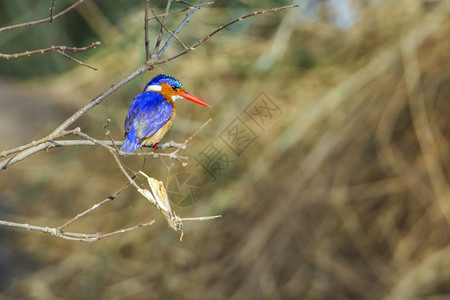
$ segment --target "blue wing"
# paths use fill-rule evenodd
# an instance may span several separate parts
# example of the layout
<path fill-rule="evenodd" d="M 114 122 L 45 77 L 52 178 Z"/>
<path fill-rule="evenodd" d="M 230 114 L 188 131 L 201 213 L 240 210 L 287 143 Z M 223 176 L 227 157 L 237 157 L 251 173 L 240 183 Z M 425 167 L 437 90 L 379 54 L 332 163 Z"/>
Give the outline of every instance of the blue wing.
<path fill-rule="evenodd" d="M 139 112 L 133 123 L 135 128 L 136 133 L 136 137 L 141 140 L 147 139 L 152 136 L 172 117 L 173 111 L 173 105 L 163 98 L 163 96 L 158 93 L 154 92 L 145 92 L 140 106 Z"/>
<path fill-rule="evenodd" d="M 134 152 L 140 145 L 143 140 L 148 138 L 155 134 L 172 116 L 173 112 L 173 105 L 163 98 L 164 97 L 158 93 L 149 91 L 140 94 L 135 97 L 130 105 L 129 111 L 125 123 L 125 133 L 127 137 L 123 146 L 124 152 Z"/>
<path fill-rule="evenodd" d="M 144 93 L 141 93 L 136 96 L 131 103 L 129 108 L 127 117 L 125 121 L 125 136 L 127 136 L 128 132 L 130 132 L 132 126 L 136 118 L 139 114 L 141 105 L 142 105 L 142 100 L 145 98 Z"/>

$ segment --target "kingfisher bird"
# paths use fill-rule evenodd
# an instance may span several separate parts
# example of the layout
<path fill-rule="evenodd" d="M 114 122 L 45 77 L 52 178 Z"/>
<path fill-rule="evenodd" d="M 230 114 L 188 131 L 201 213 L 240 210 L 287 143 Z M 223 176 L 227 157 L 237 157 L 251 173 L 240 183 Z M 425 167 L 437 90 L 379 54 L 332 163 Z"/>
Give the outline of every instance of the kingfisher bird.
<path fill-rule="evenodd" d="M 163 74 L 160 74 L 155 77 L 147 84 L 142 93 L 138 94 L 133 100 L 130 105 L 125 123 L 125 140 L 120 150 L 126 153 L 133 153 L 143 145 L 153 145 L 155 151 L 159 142 L 170 128 L 176 113 L 176 100 L 182 99 L 186 99 L 207 107 L 212 107 L 197 97 L 185 91 L 184 87 L 180 81 L 171 76 Z"/>

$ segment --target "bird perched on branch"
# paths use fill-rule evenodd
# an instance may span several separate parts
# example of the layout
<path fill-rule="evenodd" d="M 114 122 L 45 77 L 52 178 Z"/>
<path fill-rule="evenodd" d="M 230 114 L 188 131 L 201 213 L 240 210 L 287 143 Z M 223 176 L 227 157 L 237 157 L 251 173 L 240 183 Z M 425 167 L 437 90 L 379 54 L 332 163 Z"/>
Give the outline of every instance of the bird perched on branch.
<path fill-rule="evenodd" d="M 121 152 L 132 153 L 143 145 L 153 145 L 155 150 L 157 145 L 171 126 L 176 112 L 176 100 L 182 99 L 186 99 L 207 107 L 212 107 L 202 100 L 186 91 L 180 81 L 171 76 L 160 74 L 153 78 L 146 86 L 143 92 L 137 95 L 133 100 L 130 105 L 125 123 L 125 134 L 126 138 L 121 148 Z"/>

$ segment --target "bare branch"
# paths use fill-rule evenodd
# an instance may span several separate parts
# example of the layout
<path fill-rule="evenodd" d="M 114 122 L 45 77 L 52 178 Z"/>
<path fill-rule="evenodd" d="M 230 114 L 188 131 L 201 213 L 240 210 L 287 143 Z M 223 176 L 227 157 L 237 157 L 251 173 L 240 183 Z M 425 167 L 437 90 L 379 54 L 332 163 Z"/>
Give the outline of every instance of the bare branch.
<path fill-rule="evenodd" d="M 94 146 L 100 144 L 108 145 L 109 146 L 113 146 L 113 144 L 120 147 L 123 143 L 123 141 L 114 141 L 114 143 L 108 140 L 96 140 L 96 142 L 89 140 L 51 140 L 51 146 L 49 146 L 49 149 L 57 147 L 68 146 Z M 166 143 L 159 143 L 156 148 L 164 150 L 170 148 L 181 148 L 182 150 L 186 149 L 186 145 L 183 143 L 178 143 L 174 141 L 170 141 Z M 0 152 L 0 156 L 6 156 L 10 154 L 5 151 L 1 153 Z M 153 148 L 153 145 L 142 145 L 142 147 Z M 22 145 L 21 148 L 23 149 L 16 151 L 19 152 L 25 150 Z M 46 141 L 40 142 L 38 144 L 45 142 Z M 68 134 L 72 134 L 70 131 Z M 30 145 L 33 146 L 33 144 Z"/>
<path fill-rule="evenodd" d="M 155 19 L 157 17 L 162 17 L 171 15 L 175 14 L 199 7 L 210 5 L 214 3 L 215 2 L 205 2 L 207 3 L 197 4 L 199 5 L 194 5 L 181 9 L 176 10 L 166 13 L 158 15 L 151 17 L 149 17 L 149 20 Z"/>
<path fill-rule="evenodd" d="M 0 163 L 0 170 L 6 169 L 9 166 L 37 152 L 59 146 L 53 140 L 65 135 L 65 130 L 77 120 L 91 109 L 103 101 L 107 97 L 116 91 L 121 87 L 138 76 L 144 73 L 150 67 L 145 64 L 143 64 L 129 75 L 122 79 L 98 96 L 90 101 L 90 102 L 71 116 L 46 137 L 35 142 L 9 150 L 1 152 L 0 156 L 6 156 L 13 153 L 24 151 L 15 156 Z M 298 5 L 290 5 L 261 11 L 257 11 L 234 20 L 220 27 L 202 39 L 195 45 L 187 50 L 185 50 L 173 57 L 155 62 L 155 64 L 161 64 L 174 59 L 189 52 L 205 42 L 208 39 L 220 31 L 229 26 L 246 18 L 269 12 L 273 12 L 294 7 L 298 7 Z M 193 10 L 180 25 L 178 29 L 189 20 L 189 18 L 195 10 Z M 137 153 L 136 155 L 149 155 L 147 154 Z M 67 142 L 67 144 L 72 143 L 78 143 L 76 142 Z M 162 155 L 158 153 L 155 157 Z M 168 44 L 169 40 L 165 43 Z"/>
<path fill-rule="evenodd" d="M 96 42 L 91 44 L 90 46 L 78 48 L 74 47 L 58 46 L 52 46 L 47 48 L 30 51 L 21 52 L 21 53 L 6 54 L 0 53 L 0 58 L 10 59 L 39 54 L 41 54 L 52 51 L 57 53 L 83 66 L 85 66 L 94 70 L 98 70 L 97 69 L 82 62 L 65 53 L 64 51 L 69 51 L 73 52 L 84 51 L 94 48 L 100 44 L 99 40 Z M 49 10 L 49 17 L 41 20 L 14 25 L 0 28 L 0 32 L 6 31 L 11 29 L 34 25 L 47 22 L 51 22 L 58 17 L 63 15 L 69 11 L 73 9 L 83 2 L 85 0 L 81 0 L 75 3 L 65 10 L 55 16 L 53 15 L 54 11 L 55 1 L 57 0 L 52 0 Z"/>
<path fill-rule="evenodd" d="M 94 205 L 88 209 L 81 213 L 80 213 L 76 216 L 57 228 L 60 231 L 65 228 L 79 219 L 92 212 L 96 209 L 105 204 L 114 200 L 123 191 L 129 186 L 129 182 L 125 184 L 117 191 L 112 195 L 108 197 L 102 201 Z"/>
<path fill-rule="evenodd" d="M 111 155 L 112 155 L 116 162 L 119 168 L 126 177 L 131 184 L 138 190 L 141 189 L 133 179 L 134 176 L 132 177 L 128 174 L 120 160 L 119 156 L 117 154 L 114 150 L 110 150 Z"/>
<path fill-rule="evenodd" d="M 183 150 L 184 149 L 186 148 L 188 143 L 199 133 L 202 129 L 212 121 L 212 119 L 210 118 L 201 126 L 187 139 L 185 141 L 182 145 L 184 146 Z M 180 147 L 173 152 L 171 154 L 175 156 L 182 148 L 183 147 Z"/>
<path fill-rule="evenodd" d="M 0 170 L 4 170 L 8 168 L 10 166 L 36 153 L 48 149 L 46 148 L 51 148 L 51 143 L 49 142 L 43 142 L 31 148 L 24 150 L 16 155 L 0 162 Z"/>
<path fill-rule="evenodd" d="M 182 41 L 167 28 L 164 23 L 160 21 L 158 17 L 157 18 L 154 9 L 151 9 L 152 13 L 155 17 L 155 20 L 160 24 L 161 28 L 163 28 L 167 32 L 174 38 L 186 49 L 188 48 Z"/>
<path fill-rule="evenodd" d="M 40 151 L 50 149 L 54 147 L 50 138 L 47 137 L 35 142 L 30 143 L 26 145 L 9 150 L 2 152 L 2 156 L 19 152 L 18 154 L 10 158 L 0 162 L 0 170 L 3 170 L 7 168 L 11 165 L 20 161 L 31 155 L 36 153 Z M 76 130 L 80 130 L 77 128 L 72 131 L 66 131 L 62 132 L 55 137 L 60 137 L 69 135 L 73 134 Z M 18 150 L 23 149 L 25 150 Z"/>
<path fill-rule="evenodd" d="M 123 229 L 122 229 L 112 232 L 104 234 L 101 235 L 100 239 L 103 238 L 108 237 L 110 236 L 119 234 L 128 232 L 134 230 L 138 228 L 140 228 L 153 225 L 155 222 L 155 220 L 151 220 L 153 221 L 147 223 L 141 224 L 139 224 L 135 226 Z"/>
<path fill-rule="evenodd" d="M 149 0 L 146 0 L 145 3 L 145 13 L 144 26 L 144 30 L 145 38 L 144 36 L 145 42 L 145 48 L 146 58 L 146 62 L 149 62 L 150 60 L 149 38 L 148 31 L 148 24 L 149 18 L 148 20 L 149 4 Z"/>
<path fill-rule="evenodd" d="M 144 64 L 136 69 L 131 74 L 115 83 L 111 87 L 95 98 L 91 100 L 88 104 L 76 112 L 59 126 L 49 135 L 50 140 L 51 139 L 58 135 L 91 109 L 103 101 L 107 97 L 116 91 L 121 87 L 143 73 L 148 70 L 148 66 Z"/>
<path fill-rule="evenodd" d="M 184 4 L 190 7 L 193 6 L 193 5 L 185 1 L 181 0 L 175 0 L 177 4 L 178 3 Z"/>
<path fill-rule="evenodd" d="M 53 147 L 70 146 L 93 146 L 97 145 L 102 144 L 110 146 L 117 145 L 115 146 L 120 146 L 125 142 L 121 141 L 116 141 L 112 142 L 108 140 L 95 140 L 95 142 L 88 140 L 58 140 L 56 141 L 52 141 Z M 178 143 L 174 141 L 170 141 L 166 143 L 159 143 L 156 148 L 164 150 L 170 148 L 181 148 L 182 150 L 186 149 L 186 145 L 183 143 Z M 155 147 L 152 145 L 143 145 L 140 147 L 153 148 Z M 143 155 L 147 155 L 151 153 L 141 153 Z M 126 153 L 129 155 L 133 155 L 133 153 Z"/>
<path fill-rule="evenodd" d="M 163 26 L 161 26 L 159 34 L 153 51 L 152 56 L 155 56 L 155 54 L 158 53 L 159 47 L 162 40 L 163 34 Z M 168 15 L 167 15 L 170 9 L 171 4 L 172 0 L 167 0 L 167 2 L 164 19 L 163 20 L 163 24 L 165 25 Z M 160 56 L 157 54 L 156 57 Z"/>
<path fill-rule="evenodd" d="M 53 17 L 55 2 L 57 0 L 52 0 L 49 10 L 49 22 L 52 22 L 54 17 Z"/>
<path fill-rule="evenodd" d="M 66 239 L 73 240 L 91 242 L 110 236 L 130 231 L 141 227 L 153 225 L 154 221 L 106 233 L 83 234 L 63 231 L 63 229 L 97 209 L 115 199 L 120 193 L 131 185 L 142 194 L 162 212 L 168 223 L 174 230 L 181 231 L 181 239 L 183 235 L 183 221 L 204 221 L 218 218 L 222 215 L 213 216 L 180 218 L 171 209 L 170 202 L 164 187 L 163 183 L 144 174 L 148 179 L 150 190 L 142 188 L 134 181 L 136 174 L 130 175 L 121 161 L 119 155 L 151 156 L 156 157 L 165 156 L 178 160 L 184 167 L 186 158 L 178 156 L 179 151 L 186 148 L 190 141 L 212 120 L 210 119 L 181 144 L 173 142 L 157 145 L 162 149 L 173 147 L 178 148 L 170 153 L 123 153 L 116 147 L 124 143 L 114 141 L 110 134 L 109 129 L 105 126 L 109 140 L 98 140 L 82 132 L 78 127 L 72 130 L 67 130 L 71 125 L 97 105 L 120 88 L 146 71 L 153 69 L 155 65 L 165 63 L 191 51 L 222 30 L 233 24 L 253 16 L 299 6 L 293 5 L 257 11 L 233 20 L 221 26 L 200 40 L 192 47 L 186 46 L 177 36 L 182 27 L 188 23 L 193 14 L 203 6 L 211 3 L 201 0 L 199 4 L 194 6 L 185 1 L 176 1 L 190 6 L 184 10 L 192 9 L 173 33 L 166 26 L 168 15 L 182 11 L 169 12 L 172 0 L 167 0 L 166 10 L 163 15 L 157 16 L 152 8 L 153 17 L 149 18 L 149 0 L 145 0 L 145 20 L 144 24 L 146 61 L 130 74 L 120 80 L 73 114 L 47 136 L 37 141 L 12 149 L 1 152 L 0 156 L 15 155 L 0 162 L 0 170 L 5 169 L 11 165 L 37 152 L 63 146 L 100 146 L 108 150 L 115 160 L 120 170 L 126 177 L 128 182 L 112 195 L 80 213 L 59 227 L 44 227 L 0 220 L 0 226 L 5 226 L 42 232 Z M 82 65 L 95 69 L 72 57 L 64 52 L 71 52 L 84 51 L 95 47 L 101 43 L 97 42 L 82 48 L 55 46 L 43 49 L 14 54 L 0 54 L 1 58 L 7 59 L 32 55 L 53 51 Z M 56 0 L 52 0 L 49 10 L 50 16 L 45 19 L 0 28 L 0 32 L 12 29 L 35 25 L 46 22 L 50 22 L 81 4 L 85 0 L 79 0 L 68 8 L 56 15 L 53 15 Z M 153 53 L 150 56 L 148 30 L 148 21 L 154 18 L 160 25 L 160 30 Z M 174 38 L 184 47 L 184 51 L 170 58 L 163 60 L 157 60 L 165 51 Z M 76 135 L 84 140 L 56 140 L 69 135 Z M 160 50 L 159 49 L 165 30 L 171 35 Z M 158 19 L 162 16 L 163 20 Z"/>
<path fill-rule="evenodd" d="M 162 64 L 172 60 L 189 52 L 190 52 L 207 41 L 210 38 L 219 32 L 233 24 L 248 18 L 251 17 L 271 12 L 276 12 L 282 10 L 298 7 L 300 6 L 295 4 L 296 5 L 291 5 L 264 10 L 256 11 L 252 13 L 242 16 L 231 21 L 221 26 L 200 40 L 193 46 L 169 58 L 157 61 L 155 64 Z M 166 48 L 164 48 L 164 46 L 162 50 Z"/>
<path fill-rule="evenodd" d="M 117 153 L 120 152 L 115 143 L 110 135 L 110 130 L 108 129 L 109 119 L 104 126 L 106 134 L 110 139 L 114 147 L 109 147 L 111 155 L 113 156 L 119 168 L 127 178 L 130 184 L 134 186 L 140 194 L 141 194 L 146 198 L 163 214 L 169 225 L 172 228 L 176 231 L 181 231 L 180 241 L 182 239 L 183 233 L 183 226 L 182 219 L 180 218 L 172 211 L 169 198 L 162 182 L 150 177 L 142 171 L 138 172 L 142 175 L 147 178 L 150 189 L 140 188 L 134 180 L 134 175 L 132 178 L 125 169 Z M 183 144 L 185 147 L 199 131 L 212 121 L 210 119 L 191 135 Z M 215 216 L 213 217 L 208 217 L 192 218 L 188 220 L 207 220 L 219 217 Z M 177 158 L 177 153 L 180 149 L 179 147 L 177 150 L 170 154 L 174 156 L 173 158 Z"/>
<path fill-rule="evenodd" d="M 61 12 L 56 15 L 52 16 L 53 12 L 54 2 L 53 0 L 50 9 L 50 17 L 43 19 L 35 21 L 32 21 L 14 25 L 12 25 L 0 28 L 0 33 L 6 31 L 19 28 L 27 27 L 39 24 L 48 22 L 52 22 L 55 19 L 67 13 L 75 8 L 84 2 L 84 0 L 79 0 Z"/>
<path fill-rule="evenodd" d="M 9 166 L 37 152 L 54 147 L 56 146 L 49 142 L 55 139 L 61 137 L 61 133 L 91 109 L 102 102 L 107 97 L 116 91 L 121 87 L 138 76 L 144 73 L 148 69 L 150 70 L 154 67 L 143 64 L 132 72 L 131 74 L 115 83 L 111 87 L 95 98 L 90 101 L 90 102 L 67 119 L 51 133 L 46 137 L 34 142 L 9 150 L 3 151 L 0 155 L 6 157 L 7 155 L 27 150 L 31 147 L 35 147 L 26 153 L 22 153 L 17 156 L 1 162 L 0 165 L 0 170 L 4 170 Z M 187 15 L 185 19 L 177 29 L 179 30 L 189 19 L 199 6 L 198 5 L 191 13 Z M 168 40 L 164 46 L 168 45 Z M 161 62 L 157 63 L 161 65 Z"/>
<path fill-rule="evenodd" d="M 97 140 L 91 137 L 86 140 L 50 140 L 46 138 L 39 141 L 0 153 L 0 155 L 5 157 L 12 154 L 20 152 L 20 153 L 10 158 L 0 162 L 0 170 L 5 169 L 14 164 L 28 157 L 41 151 L 48 151 L 54 148 L 68 146 L 68 147 L 75 146 L 94 146 L 98 145 L 103 146 L 113 146 L 112 142 L 107 140 Z M 138 156 L 152 156 L 156 158 L 161 157 L 168 157 L 176 160 L 183 164 L 185 164 L 184 160 L 187 160 L 187 157 L 180 156 L 169 153 L 159 153 L 151 151 L 153 152 L 135 153 L 120 153 L 121 155 Z M 158 149 L 178 148 L 185 149 L 186 147 L 184 143 L 177 143 L 173 141 L 167 142 L 169 143 L 158 144 Z M 114 145 L 119 146 L 123 144 L 123 141 L 115 141 Z M 71 131 L 67 132 L 64 132 L 64 135 L 75 134 Z M 146 145 L 143 147 L 153 148 L 152 146 Z M 83 133 L 77 135 L 85 137 Z"/>
<path fill-rule="evenodd" d="M 36 141 L 32 141 L 32 142 L 15 148 L 8 150 L 2 151 L 0 154 L 1 157 L 6 157 L 9 155 L 23 151 L 34 146 L 36 146 L 42 143 L 49 141 L 49 138 L 47 137 L 41 139 Z M 63 137 L 72 134 L 72 132 L 68 131 L 64 131 L 66 132 L 61 132 L 60 134 L 54 137 L 55 138 Z"/>
<path fill-rule="evenodd" d="M 157 148 L 160 149 L 164 150 L 168 148 L 182 148 L 180 149 L 184 150 L 186 149 L 186 145 L 183 144 L 185 143 L 177 143 L 174 141 L 169 141 L 169 142 L 157 145 Z M 143 145 L 143 147 L 152 147 L 153 149 L 153 146 L 147 145 Z"/>
<path fill-rule="evenodd" d="M 151 156 L 156 158 L 161 157 L 168 157 L 177 161 L 182 165 L 186 166 L 187 157 L 179 156 L 178 151 L 186 149 L 187 145 L 198 133 L 201 130 L 213 120 L 209 119 L 187 139 L 181 144 L 172 141 L 164 144 L 158 145 L 158 148 L 165 149 L 175 147 L 177 149 L 171 153 L 143 152 L 145 153 L 124 153 L 117 149 L 116 147 L 124 143 L 122 142 L 98 140 L 82 132 L 79 127 L 69 131 L 64 130 L 57 135 L 56 138 L 69 135 L 78 135 L 86 140 L 55 140 L 49 136 L 36 142 L 32 143 L 0 153 L 0 156 L 5 156 L 16 153 L 18 154 L 1 162 L 0 163 L 0 170 L 6 169 L 10 166 L 38 152 L 45 150 L 47 151 L 55 147 L 70 146 L 93 146 L 98 145 L 103 147 L 112 152 L 127 156 Z"/>
<path fill-rule="evenodd" d="M 213 215 L 215 216 L 211 216 L 195 217 L 191 217 L 179 218 L 179 222 L 182 224 L 183 221 L 206 221 L 215 219 L 220 218 L 223 216 L 221 215 Z M 180 243 L 182 240 L 184 234 L 182 229 L 181 231 L 180 238 Z"/>
<path fill-rule="evenodd" d="M 215 219 L 220 218 L 223 216 L 221 215 L 215 215 L 213 216 L 194 217 L 189 217 L 181 218 L 182 221 L 204 221 L 211 220 Z"/>
<path fill-rule="evenodd" d="M 0 221 L 0 226 L 4 226 L 14 228 L 36 231 L 49 234 L 57 237 L 69 240 L 81 241 L 88 242 L 94 242 L 109 236 L 130 231 L 139 228 L 143 227 L 150 226 L 155 222 L 154 220 L 150 222 L 123 229 L 108 233 L 103 233 L 87 234 L 68 232 L 62 231 L 57 228 L 51 227 L 47 227 L 32 225 L 24 223 L 19 223 L 1 220 Z"/>
<path fill-rule="evenodd" d="M 161 50 L 157 52 L 156 57 L 160 57 L 164 52 L 171 42 L 174 36 L 176 36 L 179 32 L 183 26 L 187 24 L 194 13 L 201 8 L 201 7 L 204 3 L 205 0 L 201 0 L 198 6 L 194 8 L 193 8 L 191 12 L 188 13 L 184 19 L 180 24 L 175 30 L 172 35 L 168 38 Z M 191 50 L 185 50 L 185 53 L 189 52 Z"/>
<path fill-rule="evenodd" d="M 20 53 L 8 54 L 4 54 L 0 53 L 0 58 L 10 59 L 39 54 L 42 54 L 48 52 L 55 51 L 53 52 L 65 51 L 76 52 L 85 51 L 90 49 L 95 48 L 101 44 L 99 41 L 97 41 L 88 46 L 84 47 L 78 47 L 56 46 L 52 46 L 47 48 L 29 51 L 27 51 Z"/>
<path fill-rule="evenodd" d="M 98 69 L 92 66 L 86 64 L 70 56 L 62 51 L 58 50 L 56 50 L 56 52 L 65 57 L 81 65 L 92 69 L 96 71 L 98 70 Z"/>

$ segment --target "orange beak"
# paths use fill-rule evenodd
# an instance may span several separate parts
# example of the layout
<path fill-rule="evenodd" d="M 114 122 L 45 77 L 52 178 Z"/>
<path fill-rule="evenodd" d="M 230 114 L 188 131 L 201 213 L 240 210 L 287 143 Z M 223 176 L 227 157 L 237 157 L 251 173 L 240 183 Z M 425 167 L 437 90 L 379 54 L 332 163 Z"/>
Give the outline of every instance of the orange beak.
<path fill-rule="evenodd" d="M 201 105 L 208 107 L 213 107 L 199 98 L 187 92 L 181 91 L 177 91 L 177 94 L 182 97 L 186 99 Z"/>

